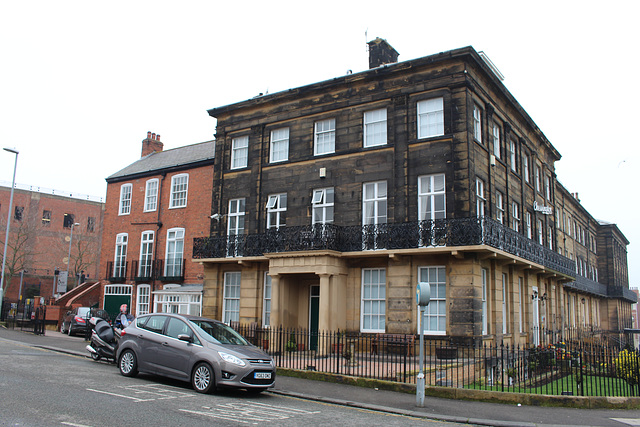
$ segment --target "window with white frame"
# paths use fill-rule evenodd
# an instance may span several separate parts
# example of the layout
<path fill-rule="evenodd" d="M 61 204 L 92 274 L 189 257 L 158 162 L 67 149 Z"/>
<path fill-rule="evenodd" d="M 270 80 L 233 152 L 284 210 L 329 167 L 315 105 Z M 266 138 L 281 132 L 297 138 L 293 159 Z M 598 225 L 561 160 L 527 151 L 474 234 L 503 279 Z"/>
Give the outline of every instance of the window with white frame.
<path fill-rule="evenodd" d="M 312 203 L 312 224 L 324 224 L 333 223 L 334 217 L 334 187 L 329 188 L 317 189 L 313 190 Z"/>
<path fill-rule="evenodd" d="M 247 167 L 248 163 L 248 148 L 249 136 L 240 136 L 242 137 L 232 138 L 231 161 L 231 169 L 237 169 Z"/>
<path fill-rule="evenodd" d="M 377 182 L 367 183 L 363 184 L 363 206 L 362 210 L 363 216 L 363 225 L 370 225 L 385 224 L 387 221 L 387 185 L 386 181 L 381 181 Z"/>
<path fill-rule="evenodd" d="M 118 278 L 122 278 L 126 277 L 126 259 L 127 255 L 128 235 L 127 233 L 119 233 L 116 237 L 115 257 L 114 262 L 114 269 L 113 273 L 114 277 Z"/>
<path fill-rule="evenodd" d="M 335 151 L 335 119 L 326 119 L 315 123 L 314 140 L 314 155 L 320 155 L 334 153 Z"/>
<path fill-rule="evenodd" d="M 150 285 L 144 284 L 142 285 L 138 285 L 137 290 L 136 306 L 136 310 L 135 315 L 138 316 L 150 313 Z"/>
<path fill-rule="evenodd" d="M 188 182 L 189 174 L 180 174 L 172 177 L 171 182 L 171 186 L 170 201 L 169 208 L 182 208 L 187 206 Z"/>
<path fill-rule="evenodd" d="M 434 98 L 417 102 L 418 139 L 420 139 L 444 135 L 444 117 L 443 98 Z"/>
<path fill-rule="evenodd" d="M 503 334 L 507 334 L 509 330 L 508 325 L 508 279 L 507 274 L 503 273 L 502 276 L 502 316 L 503 330 Z"/>
<path fill-rule="evenodd" d="M 436 174 L 434 175 L 419 176 L 418 181 L 418 199 L 419 221 L 442 219 L 446 219 L 446 205 L 445 200 L 446 196 L 445 185 L 445 174 Z"/>
<path fill-rule="evenodd" d="M 519 232 L 520 230 L 520 208 L 518 203 L 514 202 L 512 204 L 512 209 L 511 216 L 512 222 L 511 227 L 514 231 Z"/>
<path fill-rule="evenodd" d="M 537 222 L 537 230 L 538 242 L 540 245 L 544 245 L 544 237 L 543 224 L 542 220 L 538 219 Z"/>
<path fill-rule="evenodd" d="M 119 211 L 119 215 L 126 215 L 130 214 L 131 210 L 132 194 L 132 184 L 128 183 L 129 184 L 123 184 L 120 188 L 120 196 Z"/>
<path fill-rule="evenodd" d="M 244 234 L 245 218 L 245 198 L 241 198 L 239 199 L 233 199 L 229 201 L 229 208 L 227 229 L 227 233 L 229 236 L 240 235 Z"/>
<path fill-rule="evenodd" d="M 484 181 L 478 178 L 476 180 L 476 209 L 478 218 L 484 217 L 485 213 L 485 205 L 486 201 L 484 193 Z"/>
<path fill-rule="evenodd" d="M 226 272 L 224 276 L 223 305 L 222 321 L 227 324 L 231 322 L 239 322 L 240 298 L 241 272 Z"/>
<path fill-rule="evenodd" d="M 144 231 L 141 235 L 139 266 L 137 274 L 138 274 L 138 277 L 144 278 L 148 278 L 152 277 L 153 250 L 154 242 L 154 231 Z"/>
<path fill-rule="evenodd" d="M 269 195 L 267 203 L 267 229 L 273 228 L 277 228 L 282 227 L 286 225 L 287 197 L 286 192 L 281 194 Z"/>
<path fill-rule="evenodd" d="M 531 213 L 527 211 L 526 214 L 526 234 L 529 239 L 532 239 L 532 218 Z"/>
<path fill-rule="evenodd" d="M 155 312 L 183 314 L 187 315 L 200 316 L 202 315 L 202 297 L 201 292 L 196 291 L 186 292 L 178 290 L 172 291 L 174 285 L 170 285 L 170 287 L 165 286 L 164 290 L 154 292 L 155 300 Z"/>
<path fill-rule="evenodd" d="M 368 111 L 364 113 L 364 133 L 363 131 L 364 139 L 363 146 L 366 147 L 378 146 L 387 144 L 387 109 L 377 109 L 379 110 Z"/>
<path fill-rule="evenodd" d="M 488 313 L 487 288 L 487 283 L 488 273 L 487 269 L 482 268 L 482 290 L 481 288 L 482 295 L 482 334 L 486 336 L 489 332 Z"/>
<path fill-rule="evenodd" d="M 473 111 L 473 133 L 474 139 L 482 143 L 482 111 L 478 105 L 474 104 Z"/>
<path fill-rule="evenodd" d="M 147 212 L 155 211 L 157 208 L 157 202 L 159 179 L 151 179 L 146 182 L 145 197 L 144 211 Z"/>
<path fill-rule="evenodd" d="M 264 280 L 263 305 L 263 313 L 262 317 L 263 321 L 263 327 L 270 327 L 271 325 L 270 319 L 271 311 L 271 292 L 272 286 L 271 284 L 272 280 L 270 275 L 265 271 Z"/>
<path fill-rule="evenodd" d="M 493 151 L 494 155 L 496 158 L 500 158 L 500 153 L 501 149 L 500 142 L 500 128 L 497 123 L 493 123 Z"/>
<path fill-rule="evenodd" d="M 523 171 L 525 182 L 530 182 L 530 176 L 529 163 L 529 159 L 528 155 L 524 155 L 523 158 Z"/>
<path fill-rule="evenodd" d="M 170 277 L 178 277 L 183 276 L 183 268 L 184 234 L 184 228 L 174 228 L 167 231 L 167 242 L 165 262 L 165 276 Z"/>
<path fill-rule="evenodd" d="M 541 166 L 537 164 L 536 163 L 535 170 L 535 187 L 536 191 L 540 192 L 541 190 Z"/>
<path fill-rule="evenodd" d="M 447 310 L 446 301 L 446 275 L 444 266 L 427 266 L 418 268 L 418 280 L 420 284 L 429 285 L 431 296 L 429 305 L 427 306 L 423 328 L 424 332 L 431 335 L 446 335 L 446 314 Z"/>
<path fill-rule="evenodd" d="M 550 226 L 548 228 L 547 242 L 549 249 L 553 249 L 553 228 L 554 227 Z"/>
<path fill-rule="evenodd" d="M 516 144 L 514 140 L 510 140 L 509 147 L 510 145 L 510 166 L 512 171 L 517 171 L 517 165 L 516 158 L 517 160 L 516 149 Z"/>
<path fill-rule="evenodd" d="M 497 190 L 496 195 L 496 219 L 499 223 L 503 224 L 504 222 L 504 205 L 503 194 Z"/>
<path fill-rule="evenodd" d="M 362 276 L 361 318 L 361 332 L 385 332 L 386 304 L 386 269 L 362 269 Z"/>
<path fill-rule="evenodd" d="M 547 175 L 545 175 L 545 195 L 547 200 L 550 201 L 551 201 L 551 192 L 550 177 Z"/>
<path fill-rule="evenodd" d="M 282 128 L 271 131 L 270 156 L 270 161 L 271 163 L 284 161 L 288 160 L 289 148 L 289 127 L 285 128 Z"/>

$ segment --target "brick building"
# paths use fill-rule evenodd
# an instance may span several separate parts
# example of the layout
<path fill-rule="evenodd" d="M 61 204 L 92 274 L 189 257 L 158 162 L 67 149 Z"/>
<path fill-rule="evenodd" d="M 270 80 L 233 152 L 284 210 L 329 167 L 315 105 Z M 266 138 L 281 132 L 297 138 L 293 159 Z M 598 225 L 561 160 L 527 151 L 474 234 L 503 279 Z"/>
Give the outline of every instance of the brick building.
<path fill-rule="evenodd" d="M 12 212 L 8 212 L 11 188 L 0 186 L 0 243 L 4 246 L 7 217 L 11 218 L 10 234 L 5 267 L 6 301 L 19 301 L 21 288 L 23 299 L 38 296 L 50 297 L 76 287 L 79 281 L 97 279 L 100 254 L 104 205 L 100 199 L 77 195 L 75 196 L 42 188 L 15 186 Z M 69 278 L 66 285 L 62 282 L 54 290 L 55 270 L 66 273 L 69 250 L 71 255 L 69 269 Z"/>
<path fill-rule="evenodd" d="M 513 344 L 533 343 L 587 328 L 617 332 L 631 320 L 630 307 L 635 298 L 629 291 L 626 271 L 626 239 L 617 229 L 600 225 L 556 179 L 554 164 L 562 157 L 502 82 L 499 72 L 485 56 L 468 47 L 396 64 L 397 52 L 381 38 L 370 42 L 370 70 L 211 109 L 208 114 L 217 119 L 211 234 L 194 242 L 194 257 L 204 263 L 204 314 L 224 321 L 307 328 L 311 330 L 345 330 L 363 333 L 417 333 L 416 285 L 429 285 L 432 294 L 423 329 L 427 335 Z"/>
<path fill-rule="evenodd" d="M 123 169 L 107 178 L 107 189 L 100 268 L 100 273 L 103 280 L 103 307 L 112 314 L 116 314 L 121 303 L 128 303 L 132 312 L 137 315 L 158 311 L 200 314 L 203 276 L 203 267 L 198 263 L 191 262 L 193 238 L 209 234 L 210 223 L 211 189 L 215 143 L 211 141 L 164 151 L 160 136 L 150 132 L 142 142 L 141 158 Z"/>

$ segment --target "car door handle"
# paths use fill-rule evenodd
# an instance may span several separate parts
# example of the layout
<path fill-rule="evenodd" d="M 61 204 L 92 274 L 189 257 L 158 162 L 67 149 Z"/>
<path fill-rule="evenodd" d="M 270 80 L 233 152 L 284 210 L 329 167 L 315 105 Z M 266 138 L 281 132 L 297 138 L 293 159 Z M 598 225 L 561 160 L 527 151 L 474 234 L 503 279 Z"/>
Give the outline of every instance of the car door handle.
<path fill-rule="evenodd" d="M 168 346 L 169 345 L 168 342 L 163 342 L 162 345 L 164 346 Z"/>

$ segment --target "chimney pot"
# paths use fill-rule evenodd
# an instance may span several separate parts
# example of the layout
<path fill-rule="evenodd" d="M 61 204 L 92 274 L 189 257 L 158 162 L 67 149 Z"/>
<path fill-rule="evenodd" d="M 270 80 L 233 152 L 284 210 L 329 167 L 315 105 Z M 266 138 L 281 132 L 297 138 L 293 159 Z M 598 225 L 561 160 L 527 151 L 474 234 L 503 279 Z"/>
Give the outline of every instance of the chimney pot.
<path fill-rule="evenodd" d="M 147 139 L 150 139 L 151 137 L 151 133 L 149 130 L 147 133 Z"/>
<path fill-rule="evenodd" d="M 157 134 L 156 136 L 156 140 L 159 141 L 160 141 L 160 134 Z"/>

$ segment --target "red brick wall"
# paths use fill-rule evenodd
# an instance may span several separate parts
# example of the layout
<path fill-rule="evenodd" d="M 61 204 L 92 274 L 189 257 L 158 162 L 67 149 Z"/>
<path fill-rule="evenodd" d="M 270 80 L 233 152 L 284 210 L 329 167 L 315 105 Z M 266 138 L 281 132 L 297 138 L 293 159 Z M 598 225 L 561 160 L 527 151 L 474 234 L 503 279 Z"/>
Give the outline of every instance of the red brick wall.
<path fill-rule="evenodd" d="M 107 191 L 102 248 L 100 266 L 100 277 L 108 279 L 107 263 L 114 261 L 116 236 L 120 233 L 128 233 L 127 259 L 129 267 L 127 275 L 131 277 L 132 260 L 139 260 L 141 235 L 143 231 L 155 231 L 155 259 L 165 259 L 167 231 L 172 228 L 181 227 L 185 229 L 184 256 L 186 266 L 184 284 L 201 284 L 203 280 L 203 268 L 200 264 L 191 262 L 194 237 L 209 236 L 212 193 L 213 166 L 206 166 L 167 174 L 165 178 L 161 175 L 156 175 L 108 184 Z M 171 177 L 183 173 L 189 173 L 187 205 L 185 208 L 169 209 Z M 158 210 L 151 212 L 144 212 L 146 181 L 156 178 L 159 180 L 159 193 Z M 127 215 L 118 215 L 119 211 L 120 187 L 128 183 L 132 183 L 132 200 L 131 213 Z M 161 289 L 162 283 L 156 282 L 155 289 Z M 162 226 L 158 229 L 157 222 L 161 222 Z"/>
<path fill-rule="evenodd" d="M 82 257 L 90 263 L 84 268 L 86 277 L 93 278 L 98 277 L 101 243 L 101 226 L 103 219 L 103 203 L 37 192 L 15 189 L 12 212 L 8 213 L 11 188 L 0 187 L 0 239 L 3 243 L 8 215 L 11 219 L 10 236 L 10 246 L 21 234 L 27 238 L 24 253 L 29 254 L 25 264 L 28 273 L 23 284 L 23 291 L 27 284 L 40 286 L 42 296 L 51 296 L 54 269 L 66 270 L 67 266 L 64 260 L 68 257 L 71 229 L 63 227 L 64 214 L 72 214 L 80 226 L 74 227 L 71 249 L 71 275 L 74 271 L 74 261 L 78 256 L 77 242 L 81 242 L 83 248 L 89 248 Z M 19 275 L 11 279 L 11 286 L 7 288 L 8 296 L 18 296 Z M 24 207 L 22 222 L 14 220 L 15 206 Z M 95 227 L 93 232 L 88 232 L 87 225 L 89 216 L 95 219 Z M 46 224 L 42 221 L 44 209 L 51 212 L 51 221 Z M 76 281 L 70 281 L 74 286 Z M 10 247 L 7 252 L 12 253 Z M 9 263 L 10 254 L 7 259 Z"/>

